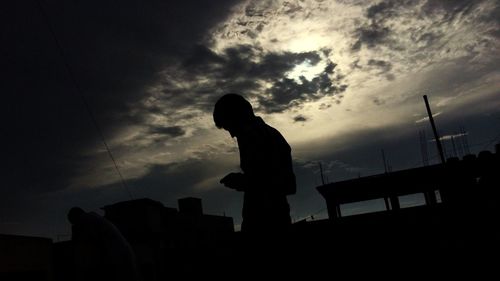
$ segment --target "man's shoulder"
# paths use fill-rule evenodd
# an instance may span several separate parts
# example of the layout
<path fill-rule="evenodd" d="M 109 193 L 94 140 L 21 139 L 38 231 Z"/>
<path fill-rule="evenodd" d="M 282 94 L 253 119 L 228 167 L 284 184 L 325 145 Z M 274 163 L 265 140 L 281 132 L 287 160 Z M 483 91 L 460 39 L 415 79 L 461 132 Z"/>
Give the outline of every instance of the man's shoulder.
<path fill-rule="evenodd" d="M 255 146 L 271 147 L 275 148 L 280 147 L 289 147 L 289 145 L 281 133 L 277 129 L 266 123 L 259 117 L 257 117 L 258 119 L 244 135 L 243 138 L 243 142 L 247 143 L 247 142 Z"/>
<path fill-rule="evenodd" d="M 260 117 L 256 117 L 256 121 L 257 120 L 254 124 L 255 128 L 259 129 L 255 131 L 260 131 L 268 134 L 270 133 L 280 135 L 281 137 L 281 133 L 275 128 L 267 123 Z"/>
<path fill-rule="evenodd" d="M 255 121 L 251 123 L 251 125 L 247 127 L 247 128 L 242 135 L 243 138 L 248 139 L 253 141 L 260 140 L 265 140 L 271 138 L 276 135 L 281 134 L 276 129 L 266 123 L 259 117 L 257 117 Z"/>

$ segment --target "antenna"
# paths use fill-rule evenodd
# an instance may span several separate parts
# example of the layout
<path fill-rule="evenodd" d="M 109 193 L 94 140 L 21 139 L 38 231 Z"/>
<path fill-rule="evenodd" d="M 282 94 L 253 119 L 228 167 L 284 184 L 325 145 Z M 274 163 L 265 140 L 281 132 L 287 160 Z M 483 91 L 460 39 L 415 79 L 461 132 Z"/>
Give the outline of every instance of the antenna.
<path fill-rule="evenodd" d="M 451 140 L 453 149 L 454 156 L 457 157 L 458 157 L 457 151 L 455 143 L 454 138 L 455 137 L 451 136 Z"/>
<path fill-rule="evenodd" d="M 425 132 L 425 130 L 420 130 L 419 133 L 420 145 L 422 160 L 422 162 L 424 166 L 428 166 L 429 164 L 428 153 L 427 144 L 427 140 Z"/>
<path fill-rule="evenodd" d="M 443 142 L 443 154 L 445 159 L 447 159 L 449 156 L 448 146 L 446 142 Z"/>
<path fill-rule="evenodd" d="M 386 159 L 384 149 L 381 149 L 381 152 L 384 166 L 384 170 L 387 175 L 388 171 Z"/>
<path fill-rule="evenodd" d="M 459 139 L 456 144 L 457 145 L 457 149 L 459 156 L 459 157 L 463 157 L 464 156 L 464 152 L 463 141 L 461 140 L 464 136 L 464 134 L 463 136 L 459 130 L 458 135 L 457 134 L 457 133 L 454 134 L 460 137 L 460 141 Z"/>
<path fill-rule="evenodd" d="M 429 104 L 428 100 L 427 95 L 424 95 L 423 97 L 424 99 L 428 115 L 434 135 L 436 142 L 437 148 L 441 161 L 442 164 L 446 163 L 445 162 L 445 158 L 442 145 L 434 121 L 431 110 Z"/>
<path fill-rule="evenodd" d="M 463 137 L 462 138 L 462 144 L 464 148 L 464 153 L 467 154 L 471 154 L 469 147 L 468 140 L 468 133 L 466 131 L 464 126 L 460 126 L 460 133 L 461 133 Z"/>
<path fill-rule="evenodd" d="M 322 165 L 320 161 L 319 163 L 320 171 L 321 176 L 322 184 L 325 185 L 325 181 L 323 173 Z"/>

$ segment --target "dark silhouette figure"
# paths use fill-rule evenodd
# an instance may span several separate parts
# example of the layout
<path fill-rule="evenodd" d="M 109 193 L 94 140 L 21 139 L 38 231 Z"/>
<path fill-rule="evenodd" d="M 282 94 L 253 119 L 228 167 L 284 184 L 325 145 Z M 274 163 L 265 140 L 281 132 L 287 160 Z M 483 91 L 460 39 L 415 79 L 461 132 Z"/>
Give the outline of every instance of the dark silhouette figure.
<path fill-rule="evenodd" d="M 134 253 L 130 245 L 117 228 L 111 222 L 99 215 L 93 212 L 86 212 L 78 207 L 73 207 L 68 214 L 68 219 L 72 225 L 72 240 L 74 244 L 75 280 L 140 280 Z"/>
<path fill-rule="evenodd" d="M 243 219 L 241 230 L 245 235 L 270 237 L 288 230 L 291 223 L 290 212 L 287 196 L 296 193 L 295 175 L 293 171 L 291 153 L 291 148 L 282 135 L 275 129 L 267 124 L 259 117 L 255 116 L 251 104 L 240 95 L 231 93 L 221 97 L 215 105 L 213 114 L 215 125 L 228 131 L 232 137 L 237 138 L 240 155 L 240 166 L 243 173 L 230 173 L 219 181 L 227 187 L 244 192 L 244 198 L 242 214 Z"/>
<path fill-rule="evenodd" d="M 236 262 L 233 267 L 249 273 L 255 271 L 260 272 L 283 273 L 290 265 L 289 255 L 290 245 L 291 227 L 290 208 L 286 196 L 296 193 L 296 183 L 292 165 L 291 148 L 282 135 L 275 129 L 268 125 L 259 117 L 255 116 L 251 104 L 240 95 L 231 93 L 221 97 L 215 105 L 213 114 L 215 125 L 228 131 L 232 137 L 237 138 L 240 155 L 240 167 L 243 173 L 230 173 L 219 181 L 226 186 L 244 193 L 242 216 L 243 220 L 241 226 L 242 248 L 235 258 Z"/>

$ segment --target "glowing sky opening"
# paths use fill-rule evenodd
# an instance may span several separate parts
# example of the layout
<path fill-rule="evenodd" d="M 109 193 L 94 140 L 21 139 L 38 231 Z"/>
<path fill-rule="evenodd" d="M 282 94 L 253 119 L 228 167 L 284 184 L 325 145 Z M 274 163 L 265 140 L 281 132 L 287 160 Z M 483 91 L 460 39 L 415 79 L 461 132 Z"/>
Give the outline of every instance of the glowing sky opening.
<path fill-rule="evenodd" d="M 327 64 L 323 61 L 320 62 L 315 65 L 312 65 L 310 61 L 307 60 L 302 63 L 295 66 L 292 71 L 286 73 L 287 78 L 293 79 L 297 81 L 297 83 L 303 84 L 300 78 L 302 76 L 308 80 L 311 80 L 323 71 Z"/>

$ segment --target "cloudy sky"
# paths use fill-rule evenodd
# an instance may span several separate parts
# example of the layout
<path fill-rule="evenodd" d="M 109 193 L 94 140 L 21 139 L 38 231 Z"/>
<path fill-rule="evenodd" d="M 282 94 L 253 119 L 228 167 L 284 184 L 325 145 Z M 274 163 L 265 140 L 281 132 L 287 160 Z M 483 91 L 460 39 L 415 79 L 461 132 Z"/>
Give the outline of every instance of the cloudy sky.
<path fill-rule="evenodd" d="M 65 216 L 72 205 L 95 211 L 103 206 L 132 198 L 151 198 L 171 207 L 177 207 L 177 199 L 186 196 L 201 197 L 205 213 L 231 215 L 238 225 L 241 221 L 241 195 L 218 184 L 219 179 L 229 172 L 240 170 L 236 140 L 214 126 L 211 115 L 214 102 L 227 91 L 241 93 L 251 101 L 258 115 L 281 132 L 292 146 L 295 169 L 299 185 L 297 194 L 289 198 L 293 220 L 298 220 L 313 214 L 320 218 L 326 216 L 324 201 L 314 188 L 321 184 L 318 163 L 322 162 L 328 182 L 332 182 L 383 172 L 382 148 L 393 171 L 422 165 L 419 131 L 425 131 L 431 164 L 438 162 L 422 96 L 428 95 L 448 156 L 454 155 L 450 136 L 454 136 L 457 154 L 463 154 L 462 144 L 467 141 L 472 152 L 489 149 L 500 140 L 500 43 L 500 2 L 493 0 L 474 1 L 428 0 L 373 1 L 352 0 L 252 1 L 159 1 L 88 1 L 25 0 L 4 5 L 0 11 L 2 43 L 0 47 L 1 69 L 3 163 L 0 190 L 0 232 L 61 238 L 70 232 Z M 101 139 L 102 132 L 129 189 L 124 187 Z"/>

